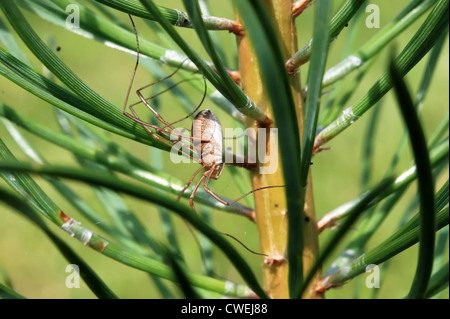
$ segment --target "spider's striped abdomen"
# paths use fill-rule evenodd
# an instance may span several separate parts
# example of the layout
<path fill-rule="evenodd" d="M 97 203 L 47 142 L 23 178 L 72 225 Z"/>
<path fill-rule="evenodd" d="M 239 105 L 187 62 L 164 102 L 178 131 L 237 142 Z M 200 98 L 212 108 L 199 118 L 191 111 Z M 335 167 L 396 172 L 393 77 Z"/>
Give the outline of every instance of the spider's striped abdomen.
<path fill-rule="evenodd" d="M 222 128 L 219 120 L 215 114 L 207 109 L 198 113 L 194 119 L 192 126 L 192 133 L 194 148 L 196 154 L 201 154 L 200 160 L 202 165 L 208 168 L 214 165 L 222 164 L 222 149 L 223 145 L 222 132 Z"/>

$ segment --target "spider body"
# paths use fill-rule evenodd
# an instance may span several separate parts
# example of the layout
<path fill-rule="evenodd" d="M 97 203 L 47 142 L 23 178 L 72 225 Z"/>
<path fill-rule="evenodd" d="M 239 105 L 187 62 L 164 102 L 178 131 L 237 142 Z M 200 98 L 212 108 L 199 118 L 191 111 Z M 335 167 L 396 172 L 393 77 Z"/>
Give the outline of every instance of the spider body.
<path fill-rule="evenodd" d="M 192 182 L 196 175 L 203 169 L 205 170 L 202 176 L 192 191 L 190 198 L 190 205 L 194 210 L 195 208 L 193 200 L 198 188 L 204 179 L 204 189 L 215 198 L 223 204 L 228 205 L 229 203 L 225 201 L 214 193 L 208 188 L 208 183 L 211 178 L 217 180 L 220 176 L 223 170 L 225 164 L 222 159 L 223 136 L 222 127 L 218 118 L 211 110 L 206 109 L 201 111 L 196 115 L 192 124 L 191 135 L 193 144 L 194 156 L 194 160 L 199 162 L 201 166 L 194 174 L 179 194 L 178 199 L 180 199 L 183 193 Z"/>
<path fill-rule="evenodd" d="M 192 128 L 191 132 L 193 139 L 194 150 L 196 154 L 200 155 L 200 163 L 208 170 L 223 163 L 222 158 L 222 150 L 223 144 L 222 127 L 218 118 L 212 111 L 207 109 L 202 111 L 201 111 L 196 115 L 192 124 Z"/>

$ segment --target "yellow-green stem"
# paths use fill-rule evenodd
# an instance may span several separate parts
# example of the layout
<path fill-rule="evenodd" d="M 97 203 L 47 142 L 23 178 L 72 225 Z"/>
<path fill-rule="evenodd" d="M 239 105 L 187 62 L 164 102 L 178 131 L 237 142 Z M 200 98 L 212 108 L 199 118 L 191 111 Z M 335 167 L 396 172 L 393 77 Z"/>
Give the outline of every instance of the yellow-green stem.
<path fill-rule="evenodd" d="M 259 232 L 261 251 L 269 256 L 263 259 L 264 288 L 271 298 L 289 298 L 288 279 L 288 265 L 286 260 L 287 244 L 287 210 L 285 192 L 284 188 L 277 188 L 255 192 L 255 204 L 256 220 Z M 238 39 L 239 53 L 239 65 L 242 83 L 244 91 L 266 114 L 269 118 L 273 119 L 272 112 L 272 106 L 264 91 L 257 59 L 249 39 L 245 35 Z M 265 5 L 279 34 L 279 42 L 285 60 L 298 50 L 296 30 L 292 20 L 291 10 L 292 2 L 288 0 L 264 0 Z M 311 182 L 311 177 L 309 179 L 305 208 L 305 212 L 308 219 L 304 224 L 305 243 L 303 257 L 305 274 L 308 272 L 318 253 L 318 234 L 316 224 Z M 267 186 L 278 185 L 284 185 L 283 173 L 280 160 L 278 162 L 278 168 L 274 174 L 260 174 L 255 170 L 252 176 L 254 189 Z M 295 103 L 297 107 L 297 116 L 301 135 L 303 125 L 303 102 L 299 74 L 290 76 L 291 87 Z M 307 298 L 316 298 L 322 297 L 314 292 L 316 281 L 314 279 L 302 297 Z M 268 138 L 266 142 L 267 155 L 276 150 L 270 150 L 270 138 L 275 138 L 267 133 Z M 248 123 L 256 127 L 258 123 Z M 278 123 L 273 123 L 272 127 L 277 127 Z"/>

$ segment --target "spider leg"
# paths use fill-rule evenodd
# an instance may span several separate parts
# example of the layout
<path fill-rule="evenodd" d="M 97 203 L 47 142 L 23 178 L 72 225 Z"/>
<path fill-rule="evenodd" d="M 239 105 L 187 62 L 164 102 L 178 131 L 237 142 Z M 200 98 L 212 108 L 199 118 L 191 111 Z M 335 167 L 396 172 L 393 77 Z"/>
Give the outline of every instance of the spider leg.
<path fill-rule="evenodd" d="M 137 90 L 136 92 L 141 102 L 135 103 L 130 105 L 129 108 L 132 114 L 127 111 L 127 106 L 132 86 L 136 75 L 139 62 L 140 54 L 139 39 L 135 24 L 130 14 L 129 16 L 134 30 L 136 41 L 136 50 L 137 56 L 130 83 L 127 91 L 122 113 L 129 118 L 142 125 L 150 134 L 154 138 L 171 147 L 175 144 L 181 146 L 183 150 L 179 150 L 184 155 L 192 159 L 191 153 L 194 153 L 195 151 L 192 145 L 182 142 L 182 139 L 187 139 L 191 144 L 194 139 L 190 136 L 186 136 L 182 134 L 173 134 L 174 129 L 173 124 L 177 123 L 189 117 L 197 111 L 205 100 L 207 91 L 207 86 L 205 78 L 203 77 L 205 88 L 202 100 L 193 112 L 187 116 L 177 121 L 170 123 L 163 119 L 161 115 L 147 102 L 148 99 L 152 99 L 179 84 L 176 84 L 158 93 L 147 99 L 145 99 L 141 92 L 144 89 L 161 82 L 173 76 L 183 65 L 189 59 L 185 59 L 174 72 Z M 162 127 L 142 121 L 133 107 L 142 102 L 148 107 L 160 122 L 165 125 Z M 188 155 L 184 150 L 188 147 L 189 151 Z M 176 139 L 172 138 L 176 135 Z M 153 132 L 150 128 L 151 128 L 155 131 Z"/>
<path fill-rule="evenodd" d="M 209 178 L 208 177 L 205 181 L 204 188 L 207 193 L 208 193 L 221 203 L 227 206 L 229 206 L 239 201 L 249 195 L 255 192 L 265 189 L 274 188 L 285 187 L 284 185 L 268 186 L 262 187 L 251 191 L 247 193 L 232 201 L 228 202 L 220 197 L 211 190 L 208 187 Z"/>
<path fill-rule="evenodd" d="M 202 176 L 194 188 L 194 189 L 190 196 L 190 200 L 189 200 L 191 208 L 195 211 L 194 198 L 197 191 L 201 183 L 206 177 L 207 176 L 203 175 Z"/>
<path fill-rule="evenodd" d="M 184 120 L 192 116 L 193 114 L 197 112 L 197 111 L 203 103 L 206 97 L 207 91 L 207 85 L 205 77 L 203 77 L 204 85 L 204 93 L 202 98 L 200 102 L 196 108 L 189 114 L 186 116 L 163 127 L 160 129 L 163 129 L 168 126 L 171 125 L 175 124 Z"/>
<path fill-rule="evenodd" d="M 142 102 L 145 105 L 154 113 L 158 120 L 164 124 L 164 127 L 157 128 L 157 132 L 169 128 L 172 130 L 176 129 L 173 126 L 173 125 L 186 119 L 192 116 L 200 107 L 203 103 L 206 97 L 207 89 L 207 85 L 205 77 L 203 77 L 205 88 L 203 96 L 200 102 L 196 108 L 192 112 L 186 116 L 180 119 L 170 123 L 163 119 L 161 115 L 147 102 L 150 100 L 178 85 L 180 83 L 177 83 L 158 93 L 148 98 L 144 98 L 141 91 L 151 86 L 161 82 L 173 76 L 182 66 L 188 59 L 184 60 L 177 69 L 169 75 L 159 80 L 149 84 L 137 90 L 136 93 L 141 101 L 130 105 L 130 108 Z M 190 137 L 182 136 L 185 138 L 189 138 Z M 187 81 L 186 79 L 182 81 Z"/>
<path fill-rule="evenodd" d="M 253 190 L 243 195 L 235 200 L 229 202 L 220 197 L 211 190 L 208 186 L 209 181 L 211 178 L 217 180 L 220 176 L 222 172 L 225 165 L 225 163 L 221 163 L 222 166 L 219 172 L 216 176 L 212 176 L 213 167 L 206 177 L 205 184 L 204 182 L 204 187 L 205 191 L 215 198 L 217 200 L 224 205 L 229 206 L 239 201 L 245 197 L 255 192 L 260 190 L 272 188 L 285 187 L 284 185 L 276 186 L 267 186 L 256 189 Z"/>
<path fill-rule="evenodd" d="M 133 115 L 126 113 L 122 113 L 126 116 L 136 122 L 142 125 L 152 137 L 165 144 L 172 148 L 177 143 L 180 147 L 179 151 L 185 156 L 189 158 L 193 159 L 193 155 L 189 154 L 194 152 L 194 149 L 192 145 L 181 142 L 181 138 L 175 140 L 171 138 L 171 135 L 179 136 L 170 131 L 166 131 L 166 130 L 158 132 L 159 127 L 146 122 L 141 120 L 133 109 L 131 106 L 130 109 L 133 113 Z M 189 153 L 184 152 L 185 148 L 189 150 Z M 156 131 L 154 132 L 149 128 L 152 128 Z"/>
<path fill-rule="evenodd" d="M 170 138 L 171 131 L 148 123 L 141 120 L 133 108 L 134 104 L 130 105 L 131 114 L 127 112 L 127 106 L 131 90 L 136 74 L 139 63 L 140 53 L 139 43 L 139 39 L 134 22 L 131 16 L 132 15 L 128 15 L 132 24 L 134 31 L 136 39 L 136 46 L 137 57 L 135 65 L 133 70 L 131 79 L 130 84 L 127 91 L 122 112 L 124 115 L 136 122 L 144 126 L 145 129 L 150 133 L 152 137 L 158 140 L 171 147 L 174 145 L 165 140 L 173 141 Z M 144 103 L 157 117 L 163 124 L 168 124 L 145 100 L 140 92 L 140 90 L 165 80 L 170 77 L 174 74 L 180 69 L 187 59 L 180 64 L 180 65 L 173 73 L 138 90 L 138 95 Z M 155 133 L 150 130 L 149 127 L 153 128 L 156 132 Z M 189 147 L 190 151 L 193 152 L 193 148 Z M 186 155 L 191 158 L 190 154 L 186 154 L 183 152 Z M 182 140 L 179 136 L 178 141 Z M 183 137 L 188 139 L 190 138 L 185 136 Z"/>
<path fill-rule="evenodd" d="M 123 114 L 135 121 L 144 126 L 151 127 L 156 131 L 155 133 L 159 135 L 168 140 L 178 142 L 182 139 L 186 139 L 190 141 L 192 140 L 192 136 L 172 132 L 177 130 L 161 117 L 158 112 L 152 108 L 148 102 L 144 98 L 138 89 L 137 93 L 140 98 L 145 105 L 154 113 L 158 120 L 165 124 L 169 124 L 162 127 L 160 127 L 141 120 L 137 113 L 133 108 L 142 102 L 137 102 L 132 104 L 128 106 L 133 115 L 133 116 L 125 111 L 124 110 Z M 175 136 L 177 137 L 176 141 L 169 136 Z M 187 129 L 182 128 L 186 131 Z"/>
<path fill-rule="evenodd" d="M 145 99 L 138 89 L 137 93 L 143 103 L 154 113 L 158 120 L 167 125 L 163 127 L 159 127 L 141 120 L 134 109 L 134 105 L 135 106 L 141 102 L 132 104 L 128 107 L 133 114 L 132 116 L 124 111 L 124 114 L 135 121 L 144 126 L 149 133 L 155 138 L 161 141 L 166 145 L 173 146 L 173 145 L 157 137 L 159 136 L 174 143 L 178 143 L 182 148 L 188 148 L 193 153 L 193 148 L 189 145 L 180 141 L 185 138 L 191 142 L 193 141 L 193 137 L 180 133 L 170 124 L 162 118 L 157 111 L 153 109 L 149 103 Z M 148 129 L 148 127 L 154 128 L 155 133 Z M 183 152 L 182 153 L 192 159 L 192 156 Z M 177 121 L 171 124 L 173 124 L 180 121 Z M 170 130 L 166 129 L 170 127 Z M 173 138 L 176 137 L 176 139 Z"/>
<path fill-rule="evenodd" d="M 237 200 L 230 202 L 228 202 L 223 199 L 216 194 L 211 190 L 208 188 L 208 184 L 212 174 L 213 169 L 212 168 L 210 172 L 207 176 L 203 188 L 204 186 L 205 191 L 215 198 L 215 199 L 221 203 L 226 206 L 229 206 L 234 203 L 238 201 Z M 220 175 L 223 169 L 223 166 L 218 176 L 213 177 L 213 179 L 217 179 Z M 241 198 L 237 199 L 240 200 Z"/>
<path fill-rule="evenodd" d="M 164 81 L 170 78 L 181 69 L 185 62 L 189 60 L 187 57 L 172 73 L 158 80 L 144 86 L 137 90 L 136 92 L 140 99 L 157 117 L 160 121 L 170 127 L 169 123 L 164 120 L 147 102 L 147 101 L 156 97 L 171 89 L 176 86 L 180 83 L 189 80 L 184 80 L 171 86 L 160 92 L 148 98 L 144 98 L 141 93 L 141 91 L 147 88 Z M 139 102 L 132 104 L 132 106 L 141 103 Z"/>
<path fill-rule="evenodd" d="M 170 122 L 165 121 L 159 113 L 149 104 L 140 91 L 144 88 L 141 88 L 136 91 L 136 93 L 144 105 L 152 111 L 159 121 L 166 125 L 162 128 L 159 128 L 159 126 L 157 130 L 159 131 L 163 129 L 164 128 L 168 127 L 172 130 L 176 129 L 169 123 Z M 136 103 L 131 106 L 134 106 L 139 103 Z"/>
<path fill-rule="evenodd" d="M 177 200 L 178 201 L 180 200 L 183 194 L 190 185 L 199 172 L 205 167 L 203 166 L 202 166 L 196 171 L 195 172 L 190 179 L 186 184 L 179 194 Z"/>

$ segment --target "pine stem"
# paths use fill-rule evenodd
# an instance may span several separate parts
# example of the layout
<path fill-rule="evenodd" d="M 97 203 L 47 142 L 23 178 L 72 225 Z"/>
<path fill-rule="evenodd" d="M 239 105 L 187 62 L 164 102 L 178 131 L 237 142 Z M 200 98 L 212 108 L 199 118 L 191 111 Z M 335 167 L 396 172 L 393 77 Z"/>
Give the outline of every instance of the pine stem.
<path fill-rule="evenodd" d="M 261 252 L 270 256 L 263 259 L 263 266 L 264 288 L 271 298 L 289 298 L 288 275 L 288 264 L 286 259 L 287 245 L 287 209 L 285 188 L 277 188 L 255 193 L 255 204 L 256 220 L 260 236 Z M 239 53 L 239 65 L 242 83 L 245 93 L 273 120 L 272 106 L 264 91 L 258 60 L 248 37 L 244 36 L 238 39 Z M 264 0 L 265 6 L 279 35 L 279 42 L 282 49 L 283 57 L 286 59 L 298 50 L 296 30 L 292 22 L 291 7 L 293 3 L 289 0 Z M 305 275 L 318 255 L 318 235 L 316 227 L 314 206 L 313 202 L 311 180 L 308 186 L 305 210 L 308 220 L 305 224 L 305 242 L 303 258 Z M 274 174 L 260 174 L 257 170 L 253 172 L 253 188 L 277 185 L 284 185 L 283 172 L 280 161 L 278 161 L 278 168 Z M 298 74 L 290 76 L 291 89 L 297 109 L 299 131 L 303 132 L 303 98 L 301 94 L 300 78 Z M 309 298 L 319 297 L 314 293 L 315 279 L 302 297 Z M 275 138 L 267 130 L 266 153 L 268 157 L 275 150 L 270 150 L 270 138 Z M 273 123 L 271 127 L 279 127 L 282 123 Z"/>

